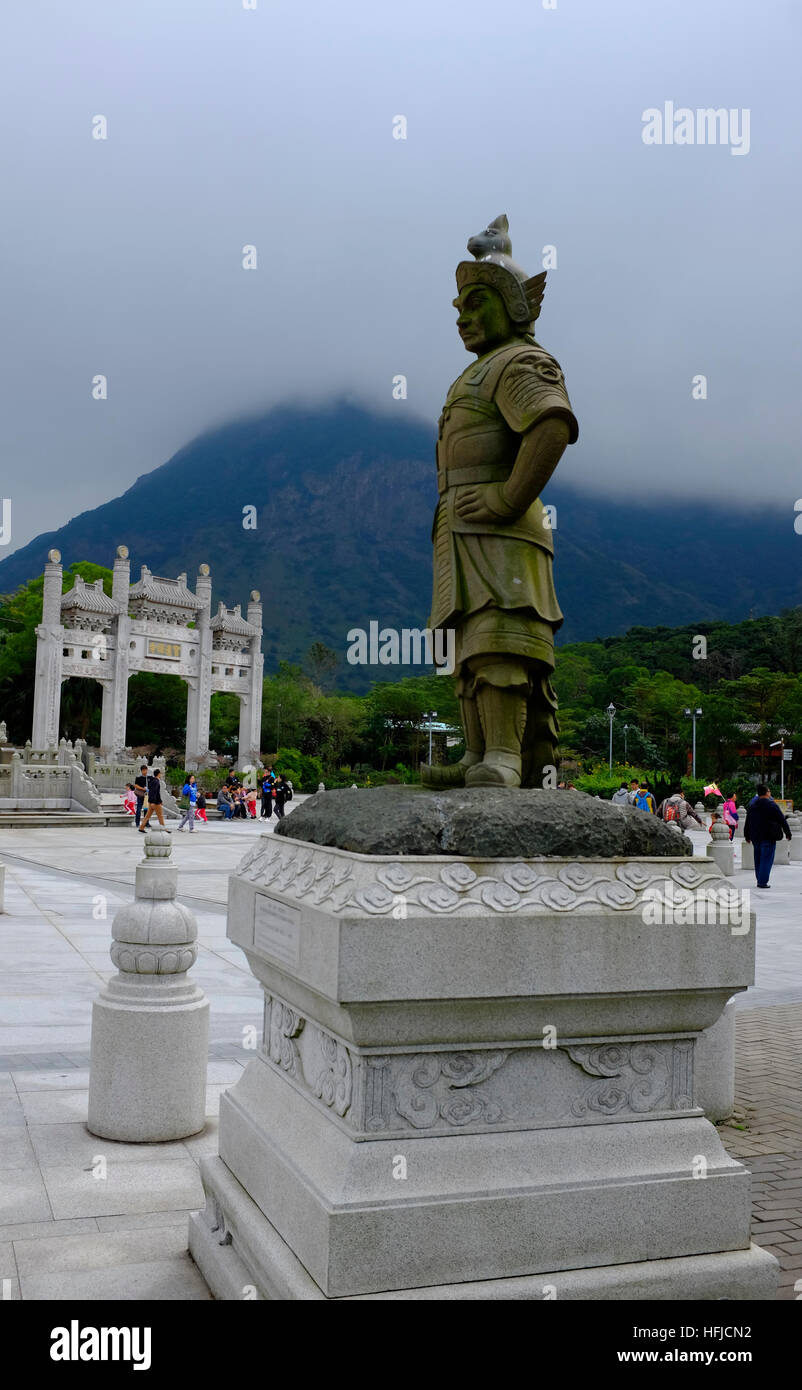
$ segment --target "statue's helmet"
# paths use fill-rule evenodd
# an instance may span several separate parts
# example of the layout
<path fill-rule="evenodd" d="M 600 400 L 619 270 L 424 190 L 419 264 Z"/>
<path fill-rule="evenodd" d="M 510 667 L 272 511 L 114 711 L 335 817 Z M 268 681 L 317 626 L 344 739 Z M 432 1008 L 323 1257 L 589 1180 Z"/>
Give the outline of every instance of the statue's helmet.
<path fill-rule="evenodd" d="M 486 231 L 469 239 L 468 248 L 477 259 L 459 262 L 456 271 L 458 292 L 473 284 L 488 285 L 500 294 L 512 322 L 523 331 L 532 327 L 539 314 L 545 288 L 546 271 L 527 278 L 525 271 L 512 259 L 506 248 L 511 251 L 511 243 L 507 234 L 508 226 L 506 216 L 502 216 L 489 225 Z"/>

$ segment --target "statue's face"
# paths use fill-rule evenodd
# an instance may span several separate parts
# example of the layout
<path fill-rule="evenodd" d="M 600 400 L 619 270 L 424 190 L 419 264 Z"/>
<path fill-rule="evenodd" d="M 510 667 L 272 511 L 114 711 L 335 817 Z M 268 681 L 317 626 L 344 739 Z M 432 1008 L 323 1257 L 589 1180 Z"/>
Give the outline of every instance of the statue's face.
<path fill-rule="evenodd" d="M 514 336 L 514 329 L 500 294 L 491 287 L 482 285 L 471 285 L 464 288 L 453 302 L 458 311 L 457 327 L 466 350 L 481 355 Z"/>

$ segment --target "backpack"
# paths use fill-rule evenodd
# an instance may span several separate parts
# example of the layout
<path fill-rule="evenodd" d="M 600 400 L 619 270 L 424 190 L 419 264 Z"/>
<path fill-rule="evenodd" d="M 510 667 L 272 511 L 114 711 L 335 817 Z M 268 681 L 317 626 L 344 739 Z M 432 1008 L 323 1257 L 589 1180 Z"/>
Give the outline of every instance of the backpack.
<path fill-rule="evenodd" d="M 667 802 L 664 807 L 663 814 L 663 820 L 667 822 L 679 819 L 679 802 Z"/>
<path fill-rule="evenodd" d="M 648 792 L 643 792 L 639 790 L 636 796 L 635 802 L 635 806 L 643 810 L 648 812 L 651 810 L 650 803 L 650 797 Z"/>

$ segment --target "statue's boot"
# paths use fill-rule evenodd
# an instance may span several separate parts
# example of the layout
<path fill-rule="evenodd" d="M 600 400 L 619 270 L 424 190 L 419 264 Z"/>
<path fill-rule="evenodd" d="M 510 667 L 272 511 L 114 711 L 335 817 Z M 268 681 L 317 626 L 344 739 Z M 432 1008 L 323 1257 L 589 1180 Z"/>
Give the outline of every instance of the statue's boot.
<path fill-rule="evenodd" d="M 557 711 L 557 699 L 551 683 L 551 668 L 538 664 L 533 671 L 533 690 L 528 701 L 527 723 L 522 743 L 522 787 L 555 787 L 559 756 L 558 752 L 560 729 Z"/>
<path fill-rule="evenodd" d="M 463 787 L 466 783 L 466 775 L 469 770 L 482 761 L 483 747 L 483 739 L 476 699 L 461 697 L 459 701 L 466 746 L 466 751 L 463 756 L 457 763 L 440 765 L 420 764 L 421 781 L 423 786 L 434 788 Z"/>
<path fill-rule="evenodd" d="M 483 761 L 466 772 L 465 787 L 495 786 L 520 787 L 522 766 L 521 743 L 525 726 L 527 705 L 526 694 L 521 688 L 509 687 L 500 688 L 482 682 L 477 691 L 477 701 L 485 742 Z"/>

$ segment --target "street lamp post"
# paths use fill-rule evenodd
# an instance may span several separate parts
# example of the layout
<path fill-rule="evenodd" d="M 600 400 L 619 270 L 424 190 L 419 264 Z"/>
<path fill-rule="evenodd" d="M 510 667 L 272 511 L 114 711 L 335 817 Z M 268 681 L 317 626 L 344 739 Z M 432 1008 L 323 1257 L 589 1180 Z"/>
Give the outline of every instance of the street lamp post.
<path fill-rule="evenodd" d="M 629 725 L 625 723 L 623 727 L 624 741 L 624 761 L 627 762 L 628 758 L 628 737 Z"/>
<path fill-rule="evenodd" d="M 432 763 L 432 720 L 437 719 L 437 711 L 424 712 L 423 718 L 428 721 L 429 729 L 429 741 L 428 760 L 430 767 Z"/>
<path fill-rule="evenodd" d="M 692 720 L 692 777 L 696 779 L 696 719 L 702 715 L 702 709 L 698 707 L 694 709 L 686 708 L 684 712 L 685 716 Z"/>
<path fill-rule="evenodd" d="M 780 746 L 781 786 L 781 800 L 784 800 L 784 763 L 785 759 L 784 738 L 777 741 L 770 743 L 770 749 L 776 746 Z"/>
<path fill-rule="evenodd" d="M 613 757 L 613 723 L 616 712 L 616 708 L 612 702 L 608 706 L 606 711 L 609 721 L 609 769 L 612 773 Z"/>
<path fill-rule="evenodd" d="M 280 720 L 281 704 L 277 703 L 277 725 L 276 748 L 276 754 L 278 758 L 278 754 L 280 743 Z"/>

